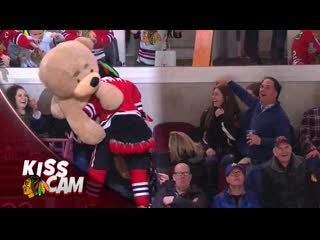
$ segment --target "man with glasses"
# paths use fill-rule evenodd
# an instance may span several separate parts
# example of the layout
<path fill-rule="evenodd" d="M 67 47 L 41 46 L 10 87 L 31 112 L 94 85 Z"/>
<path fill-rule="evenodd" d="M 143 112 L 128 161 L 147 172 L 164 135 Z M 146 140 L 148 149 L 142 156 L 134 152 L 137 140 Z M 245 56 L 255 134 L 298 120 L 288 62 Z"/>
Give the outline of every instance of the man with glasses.
<path fill-rule="evenodd" d="M 227 189 L 219 194 L 214 198 L 211 206 L 214 208 L 260 208 L 260 202 L 256 193 L 245 191 L 244 183 L 245 179 L 245 171 L 244 167 L 239 164 L 233 163 L 226 168 L 225 173 L 226 181 L 228 185 Z"/>
<path fill-rule="evenodd" d="M 201 189 L 195 187 L 190 185 L 192 177 L 190 170 L 190 168 L 187 164 L 183 163 L 178 163 L 174 169 L 173 177 L 173 181 L 168 181 L 163 184 L 159 189 L 159 190 L 156 194 L 154 199 L 152 203 L 152 208 L 196 208 L 206 207 L 206 198 L 204 194 Z"/>

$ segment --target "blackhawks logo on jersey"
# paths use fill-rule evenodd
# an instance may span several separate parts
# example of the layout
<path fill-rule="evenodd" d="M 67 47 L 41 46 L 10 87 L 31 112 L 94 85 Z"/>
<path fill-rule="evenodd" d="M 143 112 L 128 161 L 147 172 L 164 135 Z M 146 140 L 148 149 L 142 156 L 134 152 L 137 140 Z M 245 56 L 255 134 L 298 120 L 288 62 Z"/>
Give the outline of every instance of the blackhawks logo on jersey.
<path fill-rule="evenodd" d="M 161 41 L 161 37 L 158 32 L 157 30 L 144 30 L 142 34 L 142 42 L 146 45 L 154 45 L 158 42 Z"/>

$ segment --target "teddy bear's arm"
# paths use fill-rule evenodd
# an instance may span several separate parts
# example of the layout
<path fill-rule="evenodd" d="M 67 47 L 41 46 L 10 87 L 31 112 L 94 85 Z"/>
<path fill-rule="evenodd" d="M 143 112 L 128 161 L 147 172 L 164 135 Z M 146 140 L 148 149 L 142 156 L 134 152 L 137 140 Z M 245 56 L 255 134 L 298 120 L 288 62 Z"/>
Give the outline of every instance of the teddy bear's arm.
<path fill-rule="evenodd" d="M 51 100 L 51 112 L 52 116 L 58 119 L 65 119 L 65 116 L 61 109 L 59 105 L 59 101 L 54 95 Z"/>
<path fill-rule="evenodd" d="M 59 103 L 60 107 L 66 118 L 73 132 L 77 135 L 79 140 L 84 143 L 91 145 L 95 145 L 101 142 L 105 137 L 105 132 L 103 128 L 96 122 L 89 118 L 83 110 L 80 102 L 74 99 L 69 99 L 65 100 L 61 100 Z"/>

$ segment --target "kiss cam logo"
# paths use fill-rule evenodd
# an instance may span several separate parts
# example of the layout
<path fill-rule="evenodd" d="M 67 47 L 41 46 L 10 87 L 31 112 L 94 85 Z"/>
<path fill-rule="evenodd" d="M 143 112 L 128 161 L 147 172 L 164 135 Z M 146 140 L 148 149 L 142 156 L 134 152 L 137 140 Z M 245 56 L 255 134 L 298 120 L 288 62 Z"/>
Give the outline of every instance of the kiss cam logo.
<path fill-rule="evenodd" d="M 53 159 L 49 159 L 44 162 L 39 162 L 35 160 L 25 160 L 24 162 L 22 176 L 27 176 L 27 178 L 22 186 L 23 190 L 23 194 L 30 198 L 43 196 L 46 192 L 53 193 L 60 195 L 62 192 L 64 195 L 68 195 L 71 193 L 82 193 L 83 191 L 84 177 L 79 177 L 76 182 L 76 178 L 72 176 L 67 178 L 68 172 L 67 168 L 70 163 L 64 160 L 58 162 Z M 36 171 L 33 170 L 36 169 Z"/>

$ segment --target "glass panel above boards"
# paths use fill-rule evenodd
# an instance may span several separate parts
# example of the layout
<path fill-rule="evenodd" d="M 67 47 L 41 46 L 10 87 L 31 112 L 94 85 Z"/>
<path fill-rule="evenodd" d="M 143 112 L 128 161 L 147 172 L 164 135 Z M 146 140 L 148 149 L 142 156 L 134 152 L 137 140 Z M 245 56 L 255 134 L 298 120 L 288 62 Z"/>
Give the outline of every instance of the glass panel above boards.
<path fill-rule="evenodd" d="M 23 48 L 10 41 L 0 41 L 0 50 L 4 49 L 0 62 L 0 67 L 38 67 L 42 57 L 51 49 L 62 42 L 74 39 L 79 36 L 89 37 L 95 43 L 93 51 L 98 60 L 104 61 L 116 67 L 136 67 L 143 66 L 158 67 L 209 66 L 236 66 L 259 65 L 286 65 L 290 64 L 299 65 L 320 63 L 320 30 L 17 30 L 26 35 L 29 40 L 38 45 L 41 52 Z M 13 30 L 1 30 L 4 36 L 15 34 Z M 50 35 L 53 31 L 54 35 Z"/>

